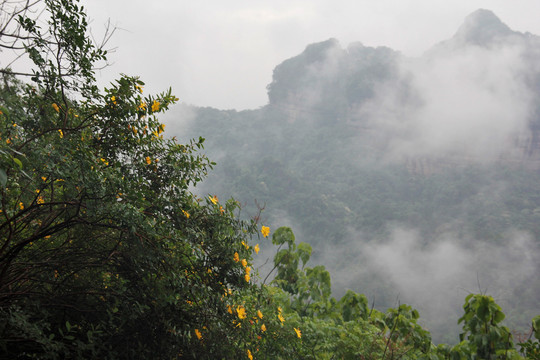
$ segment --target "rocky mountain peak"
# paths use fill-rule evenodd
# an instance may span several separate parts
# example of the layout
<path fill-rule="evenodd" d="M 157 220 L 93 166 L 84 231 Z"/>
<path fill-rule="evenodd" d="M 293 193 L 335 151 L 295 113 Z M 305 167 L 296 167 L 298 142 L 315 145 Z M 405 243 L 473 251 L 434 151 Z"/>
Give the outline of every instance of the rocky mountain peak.
<path fill-rule="evenodd" d="M 467 44 L 482 45 L 487 45 L 495 40 L 515 34 L 512 30 L 497 17 L 492 11 L 484 9 L 479 9 L 466 17 L 464 22 L 458 30 L 454 38 L 455 39 Z"/>

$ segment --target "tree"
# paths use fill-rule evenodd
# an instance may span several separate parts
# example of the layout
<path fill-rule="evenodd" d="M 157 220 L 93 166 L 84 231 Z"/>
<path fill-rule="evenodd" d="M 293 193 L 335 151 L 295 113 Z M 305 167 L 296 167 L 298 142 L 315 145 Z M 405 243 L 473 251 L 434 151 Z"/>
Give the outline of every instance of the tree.
<path fill-rule="evenodd" d="M 89 358 L 118 359 L 194 357 L 213 358 L 245 354 L 243 337 L 232 321 L 236 317 L 227 311 L 225 295 L 250 290 L 254 285 L 245 277 L 247 268 L 235 260 L 235 253 L 250 262 L 252 250 L 242 246 L 255 231 L 255 223 L 240 221 L 234 215 L 239 205 L 233 200 L 221 204 L 216 197 L 198 198 L 188 190 L 201 180 L 213 164 L 197 151 L 203 147 L 203 138 L 183 144 L 163 137 L 164 126 L 157 117 L 178 100 L 170 91 L 154 96 L 143 96 L 143 82 L 136 77 L 123 76 L 108 88 L 101 91 L 95 84 L 94 69 L 97 62 L 106 60 L 106 52 L 89 39 L 85 10 L 74 0 L 47 0 L 40 4 L 45 5 L 46 29 L 42 29 L 31 12 L 12 13 L 20 29 L 26 32 L 18 38 L 18 48 L 24 48 L 35 65 L 23 74 L 32 74 L 30 83 L 21 82 L 10 69 L 2 69 L 3 85 L 0 89 L 0 346 L 3 358 Z M 5 42 L 6 33 L 1 33 L 0 41 Z"/>

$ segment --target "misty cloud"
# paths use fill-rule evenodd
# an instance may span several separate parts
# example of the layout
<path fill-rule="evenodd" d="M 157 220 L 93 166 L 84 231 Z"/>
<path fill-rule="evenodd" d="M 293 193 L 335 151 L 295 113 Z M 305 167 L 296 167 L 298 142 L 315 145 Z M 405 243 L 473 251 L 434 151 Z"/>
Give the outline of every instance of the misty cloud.
<path fill-rule="evenodd" d="M 431 54 L 416 60 L 404 59 L 400 64 L 401 81 L 405 82 L 413 96 L 404 102 L 402 88 L 391 82 L 382 84 L 377 88 L 376 96 L 365 103 L 359 109 L 357 115 L 367 125 L 371 132 L 393 134 L 387 141 L 386 158 L 391 159 L 400 159 L 404 157 L 443 156 L 452 155 L 482 162 L 496 160 L 503 156 L 518 157 L 524 152 L 513 147 L 516 139 L 530 137 L 528 126 L 533 107 L 533 93 L 528 86 L 528 77 L 536 71 L 525 55 L 526 51 L 521 43 L 491 48 L 469 46 L 456 51 Z"/>
<path fill-rule="evenodd" d="M 504 241 L 498 244 L 477 241 L 470 238 L 459 237 L 450 231 L 426 242 L 415 230 L 401 226 L 393 226 L 388 240 L 368 240 L 359 238 L 357 234 L 351 234 L 351 240 L 339 247 L 327 246 L 321 254 L 320 263 L 325 264 L 332 276 L 334 292 L 342 293 L 347 288 L 366 294 L 371 301 L 375 301 L 375 306 L 381 306 L 374 294 L 380 294 L 381 290 L 373 282 L 374 277 L 381 279 L 380 285 L 391 299 L 395 299 L 395 303 L 385 304 L 389 306 L 397 306 L 400 302 L 411 305 L 419 310 L 422 322 L 433 334 L 435 341 L 441 341 L 440 335 L 448 333 L 448 328 L 453 326 L 456 338 L 445 341 L 456 341 L 459 327 L 456 322 L 463 313 L 462 307 L 465 297 L 470 293 L 486 293 L 492 295 L 507 314 L 511 313 L 516 303 L 516 298 L 524 286 L 529 286 L 540 269 L 537 261 L 540 255 L 540 247 L 528 233 L 516 231 L 508 231 L 503 237 Z M 535 315 L 532 309 L 526 316 L 527 321 Z M 528 322 L 520 323 L 522 332 L 527 328 Z M 343 266 L 350 261 L 354 261 L 355 266 Z"/>

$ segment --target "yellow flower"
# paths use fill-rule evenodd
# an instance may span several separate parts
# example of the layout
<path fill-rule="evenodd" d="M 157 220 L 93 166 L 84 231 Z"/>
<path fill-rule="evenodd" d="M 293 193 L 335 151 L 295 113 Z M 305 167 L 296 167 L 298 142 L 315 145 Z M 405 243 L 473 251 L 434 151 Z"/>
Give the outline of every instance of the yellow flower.
<path fill-rule="evenodd" d="M 44 182 L 47 181 L 47 178 L 43 176 L 41 178 Z"/>
<path fill-rule="evenodd" d="M 244 277 L 246 282 L 249 282 L 250 280 L 250 275 L 248 274 L 247 273 Z"/>
<path fill-rule="evenodd" d="M 234 313 L 232 311 L 232 307 L 229 305 L 227 305 L 227 310 L 229 314 L 230 314 Z"/>
<path fill-rule="evenodd" d="M 150 165 L 151 163 L 152 162 L 150 157 L 148 155 L 145 159 L 147 164 Z"/>
<path fill-rule="evenodd" d="M 254 250 L 257 255 L 260 250 L 259 245 L 260 244 L 257 244 L 254 246 Z"/>
<path fill-rule="evenodd" d="M 251 268 L 250 267 L 246 267 L 245 270 L 248 275 L 250 274 Z"/>
<path fill-rule="evenodd" d="M 277 309 L 279 314 L 280 313 L 281 314 L 282 313 L 282 309 L 283 308 L 279 307 Z"/>
<path fill-rule="evenodd" d="M 223 214 L 224 214 L 225 211 L 221 205 L 220 207 L 220 213 Z"/>
<path fill-rule="evenodd" d="M 261 331 L 265 332 L 267 330 L 265 324 L 262 324 L 261 329 Z"/>
<path fill-rule="evenodd" d="M 218 202 L 219 201 L 217 196 L 215 194 L 213 197 L 209 196 L 209 198 L 213 204 L 217 204 Z"/>
<path fill-rule="evenodd" d="M 148 105 L 144 102 L 141 102 L 138 107 L 139 109 L 140 110 L 145 111 L 147 106 Z"/>
<path fill-rule="evenodd" d="M 164 124 L 161 124 L 158 128 L 157 132 L 159 133 L 157 134 L 162 134 L 160 133 L 164 132 L 165 126 Z"/>
<path fill-rule="evenodd" d="M 300 329 L 294 328 L 294 332 L 295 331 L 298 338 L 301 338 L 301 333 Z"/>
<path fill-rule="evenodd" d="M 242 259 L 241 263 L 244 268 L 247 266 L 247 262 L 246 259 Z"/>
<path fill-rule="evenodd" d="M 61 139 L 62 138 L 64 137 L 63 131 L 60 129 L 58 129 L 58 131 Z"/>
<path fill-rule="evenodd" d="M 139 85 L 135 85 L 136 89 L 141 93 L 143 92 L 143 90 L 141 86 Z"/>
<path fill-rule="evenodd" d="M 20 210 L 24 210 L 24 205 L 21 201 L 19 204 L 19 206 Z"/>
<path fill-rule="evenodd" d="M 114 104 L 116 105 L 117 104 L 115 96 L 113 96 L 112 95 L 111 100 L 113 103 Z"/>
<path fill-rule="evenodd" d="M 245 309 L 243 306 L 238 306 L 236 310 L 237 310 L 237 312 L 239 319 L 245 319 L 247 317 Z"/>
<path fill-rule="evenodd" d="M 247 355 L 249 359 L 249 360 L 253 360 L 253 357 L 250 350 L 248 348 L 247 353 Z"/>
<path fill-rule="evenodd" d="M 268 236 L 270 232 L 270 228 L 266 226 L 262 226 L 261 231 L 262 234 L 265 238 L 268 237 Z"/>
<path fill-rule="evenodd" d="M 38 205 L 39 204 L 43 204 L 44 202 L 44 200 L 42 196 L 39 196 L 37 200 Z"/>
<path fill-rule="evenodd" d="M 281 313 L 279 313 L 278 316 L 278 318 L 282 324 L 286 321 L 285 320 Z"/>
<path fill-rule="evenodd" d="M 57 112 L 59 112 L 59 108 L 57 104 L 55 103 L 52 104 L 53 109 Z"/>
<path fill-rule="evenodd" d="M 202 336 L 201 332 L 197 329 L 195 329 L 195 333 L 198 339 L 200 340 L 202 337 Z"/>
<path fill-rule="evenodd" d="M 235 262 L 239 262 L 240 261 L 239 256 L 239 255 L 236 251 L 233 258 L 233 259 Z"/>
<path fill-rule="evenodd" d="M 187 211 L 183 210 L 182 211 L 183 213 L 186 218 L 189 218 L 190 216 L 190 215 Z"/>
<path fill-rule="evenodd" d="M 263 317 L 263 315 L 261 311 L 259 310 L 257 311 L 257 315 L 261 320 Z"/>
<path fill-rule="evenodd" d="M 160 105 L 160 103 L 156 100 L 155 99 L 152 105 L 151 110 L 154 112 L 159 111 Z"/>
<path fill-rule="evenodd" d="M 247 245 L 243 240 L 241 243 L 245 248 L 246 250 L 249 249 L 249 245 Z"/>

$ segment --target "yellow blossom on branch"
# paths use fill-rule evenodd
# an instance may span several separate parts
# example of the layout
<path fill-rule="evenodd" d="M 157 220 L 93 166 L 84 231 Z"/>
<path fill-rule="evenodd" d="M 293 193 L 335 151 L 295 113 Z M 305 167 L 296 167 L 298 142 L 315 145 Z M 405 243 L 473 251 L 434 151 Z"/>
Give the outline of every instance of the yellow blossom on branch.
<path fill-rule="evenodd" d="M 58 129 L 59 134 L 60 138 L 63 138 L 64 136 L 63 131 L 60 129 Z"/>
<path fill-rule="evenodd" d="M 246 259 L 242 259 L 241 263 L 244 268 L 247 266 L 247 260 Z"/>
<path fill-rule="evenodd" d="M 236 251 L 233 258 L 233 259 L 235 262 L 239 262 L 240 261 L 239 256 L 239 255 Z"/>
<path fill-rule="evenodd" d="M 262 234 L 264 238 L 268 237 L 268 236 L 270 232 L 270 228 L 266 226 L 262 226 L 261 231 Z"/>
<path fill-rule="evenodd" d="M 260 250 L 259 244 L 257 244 L 254 246 L 254 250 L 257 255 Z"/>
<path fill-rule="evenodd" d="M 183 210 L 182 211 L 182 212 L 187 219 L 188 217 L 189 219 L 190 215 L 187 211 Z"/>
<path fill-rule="evenodd" d="M 151 110 L 154 112 L 159 111 L 160 107 L 160 103 L 156 100 L 155 99 L 152 105 Z"/>
<path fill-rule="evenodd" d="M 300 329 L 296 328 L 294 328 L 294 330 L 298 338 L 301 338 L 301 333 Z"/>
<path fill-rule="evenodd" d="M 164 124 L 160 124 L 160 126 L 159 126 L 157 131 L 159 135 L 160 134 L 163 132 L 164 132 L 165 126 Z"/>
<path fill-rule="evenodd" d="M 245 309 L 243 306 L 238 306 L 236 310 L 237 310 L 237 314 L 239 319 L 245 319 L 247 317 Z"/>
<path fill-rule="evenodd" d="M 197 329 L 195 329 L 195 333 L 198 339 L 200 340 L 202 337 L 202 336 L 201 332 Z"/>
<path fill-rule="evenodd" d="M 262 324 L 261 329 L 262 332 L 265 332 L 267 330 L 265 324 Z"/>
<path fill-rule="evenodd" d="M 20 210 L 24 210 L 24 205 L 21 201 L 19 204 L 19 206 Z"/>
<path fill-rule="evenodd" d="M 218 203 L 218 201 L 219 201 L 217 196 L 215 194 L 212 198 L 212 196 L 209 196 L 210 201 L 214 204 L 214 205 Z"/>
<path fill-rule="evenodd" d="M 248 348 L 247 353 L 247 355 L 249 359 L 249 360 L 253 360 L 253 357 L 250 350 Z"/>
<path fill-rule="evenodd" d="M 282 324 L 286 321 L 285 320 L 281 313 L 279 313 L 278 316 L 278 318 Z"/>
<path fill-rule="evenodd" d="M 151 163 L 152 162 L 150 157 L 148 155 L 145 159 L 147 164 L 150 165 Z"/>
<path fill-rule="evenodd" d="M 249 282 L 250 280 L 250 275 L 249 274 L 245 274 L 245 276 L 244 277 L 246 282 Z"/>
<path fill-rule="evenodd" d="M 257 315 L 261 320 L 263 317 L 263 315 L 261 311 L 259 310 L 257 311 Z"/>
<path fill-rule="evenodd" d="M 53 109 L 57 112 L 59 112 L 59 106 L 55 103 L 52 104 Z"/>

